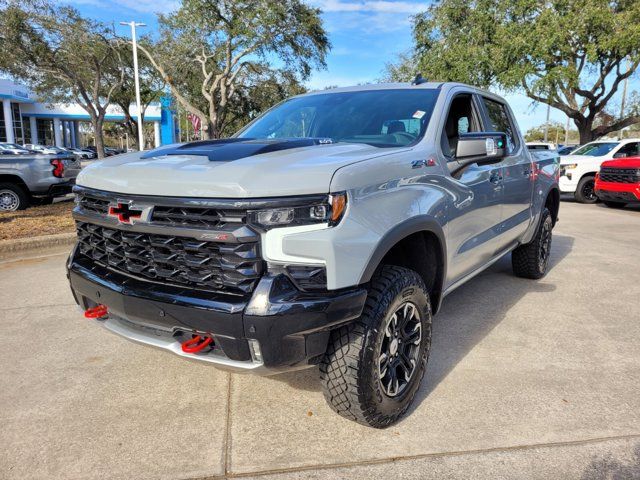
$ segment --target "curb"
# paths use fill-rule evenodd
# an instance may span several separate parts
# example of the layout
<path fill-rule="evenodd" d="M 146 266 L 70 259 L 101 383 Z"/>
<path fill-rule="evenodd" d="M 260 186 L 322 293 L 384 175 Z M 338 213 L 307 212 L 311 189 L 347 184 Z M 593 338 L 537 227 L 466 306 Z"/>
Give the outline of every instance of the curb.
<path fill-rule="evenodd" d="M 47 249 L 55 247 L 72 246 L 76 239 L 76 232 L 70 233 L 56 234 L 27 238 L 4 240 L 0 240 L 0 257 L 10 254 L 21 254 L 39 250 Z"/>

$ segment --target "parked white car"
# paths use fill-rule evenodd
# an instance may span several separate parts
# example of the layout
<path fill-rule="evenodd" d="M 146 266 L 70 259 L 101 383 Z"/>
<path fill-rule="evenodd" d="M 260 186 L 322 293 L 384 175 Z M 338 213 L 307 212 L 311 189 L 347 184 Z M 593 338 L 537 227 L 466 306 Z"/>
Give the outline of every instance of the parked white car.
<path fill-rule="evenodd" d="M 561 157 L 561 164 L 559 185 L 562 193 L 573 193 L 576 200 L 581 203 L 596 203 L 598 199 L 594 190 L 595 176 L 603 162 L 609 159 L 636 156 L 640 155 L 640 138 L 620 140 L 602 140 L 588 143 L 569 154 Z"/>
<path fill-rule="evenodd" d="M 24 148 L 37 152 L 45 154 L 58 154 L 67 153 L 66 151 L 60 148 L 53 146 L 48 145 L 32 144 L 25 144 Z"/>
<path fill-rule="evenodd" d="M 550 142 L 526 142 L 526 146 L 528 150 L 556 150 L 557 148 L 555 144 Z"/>

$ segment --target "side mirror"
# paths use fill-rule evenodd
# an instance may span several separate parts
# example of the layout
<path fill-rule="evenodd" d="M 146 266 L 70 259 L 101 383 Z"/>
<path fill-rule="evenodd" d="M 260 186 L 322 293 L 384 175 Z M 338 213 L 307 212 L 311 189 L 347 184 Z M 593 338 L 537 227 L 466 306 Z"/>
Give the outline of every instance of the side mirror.
<path fill-rule="evenodd" d="M 453 173 L 471 164 L 489 164 L 498 162 L 505 157 L 507 143 L 506 134 L 499 132 L 476 132 L 460 134 L 456 149 L 456 161 L 449 162 L 449 169 Z"/>

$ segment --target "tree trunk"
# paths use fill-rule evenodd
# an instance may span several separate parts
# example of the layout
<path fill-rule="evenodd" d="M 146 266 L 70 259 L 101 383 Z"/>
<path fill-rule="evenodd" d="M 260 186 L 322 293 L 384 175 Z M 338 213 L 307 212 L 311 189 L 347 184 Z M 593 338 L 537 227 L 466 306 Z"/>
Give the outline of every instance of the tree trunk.
<path fill-rule="evenodd" d="M 92 124 L 94 129 L 95 141 L 96 150 L 98 159 L 102 159 L 105 158 L 104 145 L 103 128 L 104 118 L 100 116 L 96 118 L 92 118 Z"/>
<path fill-rule="evenodd" d="M 217 130 L 214 122 L 209 119 L 206 125 L 208 127 L 207 128 L 204 132 L 204 137 L 208 139 L 215 139 L 219 138 L 217 134 Z"/>
<path fill-rule="evenodd" d="M 578 130 L 579 136 L 579 141 L 581 145 L 588 143 L 594 140 L 593 121 L 587 118 L 583 121 L 573 120 Z"/>

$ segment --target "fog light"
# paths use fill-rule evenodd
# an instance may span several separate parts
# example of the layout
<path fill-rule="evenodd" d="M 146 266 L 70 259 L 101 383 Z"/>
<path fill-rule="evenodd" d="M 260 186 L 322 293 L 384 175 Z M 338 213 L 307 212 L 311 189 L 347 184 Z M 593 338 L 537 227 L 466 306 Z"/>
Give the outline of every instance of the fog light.
<path fill-rule="evenodd" d="M 263 363 L 263 359 L 259 343 L 257 340 L 253 339 L 248 339 L 248 343 L 251 355 L 253 361 L 257 363 Z"/>

